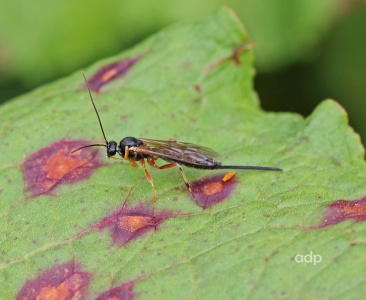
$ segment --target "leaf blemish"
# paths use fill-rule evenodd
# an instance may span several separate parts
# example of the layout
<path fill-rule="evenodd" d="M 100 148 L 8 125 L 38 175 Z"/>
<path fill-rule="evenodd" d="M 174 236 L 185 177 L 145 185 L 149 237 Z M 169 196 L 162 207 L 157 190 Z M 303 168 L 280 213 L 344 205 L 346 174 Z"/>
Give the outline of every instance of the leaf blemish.
<path fill-rule="evenodd" d="M 134 233 L 139 230 L 145 228 L 149 226 L 151 226 L 151 221 L 152 221 L 150 216 L 132 215 L 122 215 L 119 219 L 119 227 L 123 230 L 127 231 L 131 233 Z"/>
<path fill-rule="evenodd" d="M 98 152 L 97 150 L 83 150 L 73 154 L 69 153 L 82 144 L 88 143 L 85 141 L 67 141 L 61 140 L 61 141 L 54 143 L 47 147 L 41 149 L 35 153 L 27 157 L 24 161 L 22 166 L 22 170 L 26 186 L 25 190 L 31 193 L 31 197 L 38 196 L 44 194 L 48 194 L 60 184 L 68 184 L 80 181 L 89 178 L 91 175 L 93 170 L 103 165 L 97 158 Z"/>
<path fill-rule="evenodd" d="M 74 262 L 54 266 L 34 279 L 27 281 L 17 295 L 16 299 L 82 299 L 87 298 L 87 288 L 91 277 L 91 273 L 81 272 L 80 269 Z"/>
<path fill-rule="evenodd" d="M 352 219 L 357 222 L 366 220 L 366 196 L 359 199 L 347 201 L 345 200 L 338 200 L 330 204 L 324 214 L 322 225 L 319 227 L 324 227 L 333 225 L 348 219 Z"/>
<path fill-rule="evenodd" d="M 202 94 L 202 89 L 201 85 L 200 85 L 197 83 L 194 84 L 194 89 L 200 94 Z"/>
<path fill-rule="evenodd" d="M 234 189 L 238 182 L 234 180 L 231 174 L 228 178 L 227 174 L 217 174 L 217 175 L 194 181 L 191 184 L 191 188 L 194 200 L 200 206 L 205 209 L 221 202 L 229 198 Z"/>
<path fill-rule="evenodd" d="M 135 280 L 137 281 L 131 281 L 120 285 L 100 294 L 96 299 L 97 300 L 109 300 L 114 299 L 116 300 L 133 299 L 135 295 L 133 292 L 133 289 L 134 285 L 140 280 Z"/>
<path fill-rule="evenodd" d="M 130 242 L 140 237 L 150 230 L 155 230 L 159 224 L 165 220 L 165 219 L 171 217 L 167 214 L 163 214 L 157 215 L 155 221 L 153 214 L 148 211 L 152 210 L 148 207 L 143 206 L 143 204 L 138 205 L 130 208 L 123 208 L 119 211 L 103 219 L 103 220 L 92 226 L 92 228 L 104 229 L 108 228 L 113 242 L 121 247 Z"/>
<path fill-rule="evenodd" d="M 143 56 L 138 54 L 137 56 L 129 58 L 109 64 L 101 68 L 89 79 L 89 83 L 90 89 L 96 92 L 100 92 L 100 90 L 103 86 L 120 77 L 126 74 L 129 69 Z"/>
<path fill-rule="evenodd" d="M 205 74 L 208 75 L 213 69 L 222 64 L 228 61 L 230 61 L 234 62 L 235 65 L 239 66 L 241 65 L 240 56 L 242 53 L 251 49 L 255 46 L 253 43 L 248 43 L 250 44 L 244 44 L 240 45 L 234 49 L 231 55 L 227 57 L 222 58 L 218 60 L 210 65 L 205 69 Z"/>

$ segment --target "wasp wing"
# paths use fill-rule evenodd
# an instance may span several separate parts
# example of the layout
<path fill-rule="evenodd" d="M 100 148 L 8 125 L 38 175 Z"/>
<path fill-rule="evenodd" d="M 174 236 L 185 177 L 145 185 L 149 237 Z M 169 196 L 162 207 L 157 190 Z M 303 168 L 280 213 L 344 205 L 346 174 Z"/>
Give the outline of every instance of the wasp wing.
<path fill-rule="evenodd" d="M 165 140 L 153 140 L 149 139 L 139 138 L 143 143 L 144 141 L 144 146 L 140 146 L 139 148 L 135 149 L 136 152 L 161 158 L 167 161 L 171 161 L 180 163 L 187 166 L 196 167 L 210 167 L 220 164 L 219 162 L 213 159 L 213 157 L 217 157 L 218 153 L 206 147 L 201 146 L 189 143 L 181 142 L 173 140 L 163 141 Z"/>
<path fill-rule="evenodd" d="M 218 157 L 219 155 L 218 153 L 211 149 L 210 148 L 198 145 L 192 143 L 182 142 L 174 140 L 156 140 L 150 139 L 140 138 L 138 139 L 142 141 L 146 144 L 151 148 L 159 148 L 170 149 L 175 152 L 179 153 L 180 152 L 199 153 L 209 157 Z"/>

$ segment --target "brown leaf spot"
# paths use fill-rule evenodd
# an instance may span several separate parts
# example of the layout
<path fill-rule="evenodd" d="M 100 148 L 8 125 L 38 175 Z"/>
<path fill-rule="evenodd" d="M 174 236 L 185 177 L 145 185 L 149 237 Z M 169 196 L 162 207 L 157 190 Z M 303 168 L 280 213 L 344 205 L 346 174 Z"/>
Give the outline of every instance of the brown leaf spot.
<path fill-rule="evenodd" d="M 37 196 L 43 194 L 47 194 L 53 190 L 58 184 L 68 184 L 87 179 L 91 175 L 93 170 L 101 166 L 102 164 L 97 158 L 98 150 L 83 149 L 73 154 L 70 152 L 86 142 L 84 141 L 66 141 L 62 140 L 40 150 L 26 158 L 23 164 L 22 169 L 26 186 L 26 191 L 31 193 L 31 197 Z"/>
<path fill-rule="evenodd" d="M 233 61 L 236 65 L 240 66 L 241 65 L 240 56 L 243 52 L 251 50 L 256 45 L 253 43 L 248 43 L 250 44 L 244 43 L 235 48 L 233 52 L 232 52 L 230 56 L 222 58 L 208 66 L 205 70 L 205 74 L 207 75 L 214 69 L 225 62 L 229 61 Z"/>
<path fill-rule="evenodd" d="M 232 180 L 223 181 L 223 179 L 226 176 L 222 174 L 217 174 L 217 175 L 192 182 L 191 185 L 192 194 L 194 199 L 197 204 L 204 208 L 207 208 L 213 205 L 221 202 L 229 198 L 235 187 L 238 181 Z"/>
<path fill-rule="evenodd" d="M 118 78 L 126 74 L 129 69 L 143 56 L 138 54 L 137 56 L 129 58 L 109 64 L 99 69 L 89 80 L 89 85 L 90 89 L 99 92 L 101 88 L 105 85 Z"/>
<path fill-rule="evenodd" d="M 194 84 L 194 89 L 200 94 L 202 94 L 202 89 L 201 85 L 200 85 L 197 83 Z"/>
<path fill-rule="evenodd" d="M 16 297 L 16 299 L 28 300 L 32 299 L 41 300 L 55 300 L 78 299 L 85 299 L 87 295 L 87 287 L 91 278 L 91 274 L 79 271 L 74 262 L 70 262 L 62 265 L 57 265 L 46 271 L 33 280 L 28 280 Z"/>

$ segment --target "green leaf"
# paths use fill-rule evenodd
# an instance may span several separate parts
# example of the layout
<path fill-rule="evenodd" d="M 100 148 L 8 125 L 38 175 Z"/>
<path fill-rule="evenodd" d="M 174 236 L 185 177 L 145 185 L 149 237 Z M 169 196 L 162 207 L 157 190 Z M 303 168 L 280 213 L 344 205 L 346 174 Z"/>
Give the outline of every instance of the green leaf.
<path fill-rule="evenodd" d="M 187 141 L 210 147 L 223 154 L 219 159 L 226 165 L 251 165 L 281 167 L 284 172 L 238 171 L 235 177 L 226 182 L 214 181 L 220 189 L 213 194 L 227 193 L 221 202 L 204 209 L 197 205 L 185 188 L 179 171 L 175 168 L 161 171 L 150 169 L 157 193 L 157 229 L 151 224 L 153 204 L 150 185 L 141 168 L 135 169 L 122 162 L 103 158 L 105 148 L 87 148 L 73 154 L 69 151 L 87 143 L 103 143 L 103 137 L 79 72 L 67 78 L 36 90 L 1 107 L 1 137 L 3 141 L 3 153 L 0 158 L 1 235 L 0 252 L 1 298 L 28 297 L 84 297 L 92 299 L 109 296 L 132 297 L 148 299 L 306 298 L 357 298 L 363 289 L 365 240 L 362 235 L 365 229 L 364 219 L 365 174 L 364 150 L 357 135 L 348 127 L 346 113 L 335 101 L 324 101 L 307 120 L 290 113 L 271 113 L 262 111 L 252 86 L 253 72 L 253 52 L 246 47 L 247 34 L 234 14 L 229 9 L 222 9 L 197 23 L 175 26 L 165 29 L 129 51 L 97 63 L 85 72 L 93 89 L 100 90 L 94 95 L 107 138 L 117 140 L 130 136 Z M 193 186 L 207 188 L 205 177 L 221 178 L 226 172 L 208 171 L 184 168 L 189 181 L 197 180 Z M 135 64 L 128 66 L 129 61 L 137 58 Z M 129 241 L 125 238 L 130 233 L 134 234 Z M 312 262 L 299 262 L 306 257 Z M 112 80 L 116 72 L 122 76 Z"/>

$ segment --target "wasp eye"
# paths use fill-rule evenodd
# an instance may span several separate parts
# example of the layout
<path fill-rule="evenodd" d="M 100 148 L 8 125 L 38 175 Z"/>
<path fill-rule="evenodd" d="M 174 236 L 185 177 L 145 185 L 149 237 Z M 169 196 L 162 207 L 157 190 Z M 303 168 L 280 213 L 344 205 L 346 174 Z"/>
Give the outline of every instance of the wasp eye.
<path fill-rule="evenodd" d="M 117 144 L 116 142 L 112 140 L 113 141 L 109 141 L 107 145 L 107 156 L 114 156 L 116 154 L 117 150 Z"/>

